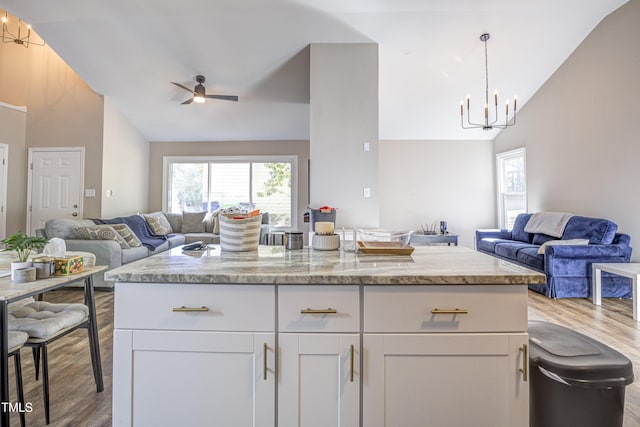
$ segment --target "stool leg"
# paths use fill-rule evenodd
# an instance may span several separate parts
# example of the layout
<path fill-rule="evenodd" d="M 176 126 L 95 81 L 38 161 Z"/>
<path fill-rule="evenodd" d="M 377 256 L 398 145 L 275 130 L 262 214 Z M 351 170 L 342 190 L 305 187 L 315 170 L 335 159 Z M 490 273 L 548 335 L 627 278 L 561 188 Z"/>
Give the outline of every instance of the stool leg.
<path fill-rule="evenodd" d="M 43 395 L 45 415 L 45 419 L 47 426 L 50 422 L 49 391 L 49 384 L 48 361 L 48 357 L 47 346 L 45 342 L 41 347 L 42 357 L 42 368 L 43 390 Z"/>
<path fill-rule="evenodd" d="M 35 380 L 37 381 L 39 377 L 40 361 L 40 351 L 39 347 L 32 347 L 32 352 L 34 361 L 35 375 Z"/>
<path fill-rule="evenodd" d="M 14 359 L 16 383 L 16 389 L 19 402 L 21 406 L 21 411 L 19 414 L 21 427 L 25 427 L 26 423 L 24 409 L 25 411 L 25 406 L 23 386 L 21 364 L 21 358 L 20 353 L 18 350 L 14 355 Z"/>

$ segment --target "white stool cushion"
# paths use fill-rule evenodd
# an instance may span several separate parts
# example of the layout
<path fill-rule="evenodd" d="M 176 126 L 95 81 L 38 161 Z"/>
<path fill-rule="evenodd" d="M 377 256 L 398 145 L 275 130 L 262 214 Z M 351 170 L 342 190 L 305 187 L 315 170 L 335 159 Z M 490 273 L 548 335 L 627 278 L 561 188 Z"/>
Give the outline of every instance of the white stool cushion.
<path fill-rule="evenodd" d="M 28 339 L 29 337 L 27 333 L 19 331 L 9 331 L 8 339 L 8 343 L 9 353 L 13 352 L 18 348 L 24 345 L 24 344 Z"/>
<path fill-rule="evenodd" d="M 88 316 L 88 307 L 83 304 L 57 304 L 40 301 L 35 301 L 23 306 L 14 307 L 10 306 L 8 310 L 8 329 L 14 331 L 22 331 L 27 333 L 30 338 L 36 338 L 45 340 L 53 336 L 62 330 L 76 325 L 84 321 Z"/>

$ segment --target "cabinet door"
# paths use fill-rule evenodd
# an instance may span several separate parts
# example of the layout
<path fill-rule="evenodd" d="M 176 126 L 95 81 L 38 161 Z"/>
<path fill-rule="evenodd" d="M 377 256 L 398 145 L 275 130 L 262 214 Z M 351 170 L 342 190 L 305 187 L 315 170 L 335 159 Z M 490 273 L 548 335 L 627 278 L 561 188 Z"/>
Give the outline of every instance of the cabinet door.
<path fill-rule="evenodd" d="M 138 331 L 116 330 L 114 344 L 113 424 L 120 426 L 130 425 L 137 426 L 232 426 L 261 427 L 275 425 L 275 355 L 274 334 L 193 332 L 179 331 Z"/>
<path fill-rule="evenodd" d="M 360 347 L 358 334 L 342 335 L 316 334 L 279 334 L 279 345 L 278 427 L 359 427 L 360 399 Z"/>
<path fill-rule="evenodd" d="M 436 426 L 459 427 L 507 427 L 528 425 L 528 384 L 521 369 L 526 373 L 528 360 L 521 349 L 529 341 L 526 333 L 514 334 L 439 334 L 381 335 L 365 334 L 363 344 L 363 425 L 370 427 L 413 427 Z"/>

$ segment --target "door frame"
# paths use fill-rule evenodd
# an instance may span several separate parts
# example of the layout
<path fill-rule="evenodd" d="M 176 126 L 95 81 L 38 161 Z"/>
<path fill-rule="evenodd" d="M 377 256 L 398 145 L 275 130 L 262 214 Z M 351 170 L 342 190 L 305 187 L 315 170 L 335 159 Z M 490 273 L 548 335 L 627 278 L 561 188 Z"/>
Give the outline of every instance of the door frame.
<path fill-rule="evenodd" d="M 30 147 L 28 150 L 28 172 L 27 191 L 26 232 L 29 236 L 31 234 L 36 230 L 31 230 L 32 202 L 32 186 L 33 164 L 33 154 L 36 152 L 48 152 L 52 151 L 59 152 L 80 152 L 80 193 L 78 203 L 78 210 L 79 218 L 83 218 L 84 186 L 85 147 Z"/>
<path fill-rule="evenodd" d="M 0 178 L 3 188 L 0 188 L 0 209 L 2 209 L 2 212 L 0 212 L 0 238 L 4 239 L 6 236 L 7 203 L 8 178 L 9 156 L 9 144 L 0 143 L 0 147 L 4 150 L 4 156 L 1 160 L 3 163 L 3 168 L 2 175 Z"/>

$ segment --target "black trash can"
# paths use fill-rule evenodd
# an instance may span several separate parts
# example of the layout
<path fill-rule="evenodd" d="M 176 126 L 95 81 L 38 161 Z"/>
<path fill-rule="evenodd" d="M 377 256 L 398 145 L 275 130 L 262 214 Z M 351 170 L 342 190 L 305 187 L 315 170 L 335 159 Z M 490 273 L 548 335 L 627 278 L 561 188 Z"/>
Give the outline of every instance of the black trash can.
<path fill-rule="evenodd" d="M 565 427 L 569 426 L 592 427 L 622 427 L 624 412 L 625 386 L 633 382 L 632 362 L 622 354 L 591 338 L 567 328 L 546 322 L 532 321 L 529 324 L 530 358 L 530 427 Z"/>

